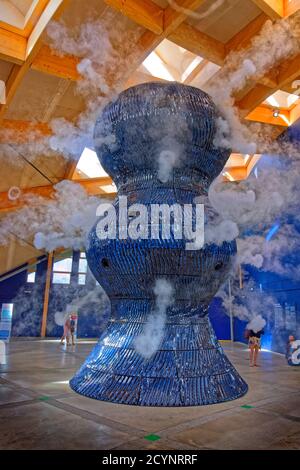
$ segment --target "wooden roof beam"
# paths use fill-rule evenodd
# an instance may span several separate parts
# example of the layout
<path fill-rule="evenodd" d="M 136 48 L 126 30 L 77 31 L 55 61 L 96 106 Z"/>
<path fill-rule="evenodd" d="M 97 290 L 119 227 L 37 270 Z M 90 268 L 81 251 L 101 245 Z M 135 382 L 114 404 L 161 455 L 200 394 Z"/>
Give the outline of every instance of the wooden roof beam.
<path fill-rule="evenodd" d="M 164 27 L 164 9 L 163 9 L 150 0 L 105 0 L 106 4 L 118 11 L 140 25 L 158 35 L 163 33 Z"/>
<path fill-rule="evenodd" d="M 300 0 L 285 0 L 284 16 L 287 17 L 293 14 L 300 9 Z"/>
<path fill-rule="evenodd" d="M 42 15 L 39 22 L 36 25 L 27 41 L 26 46 L 25 61 L 20 65 L 15 64 L 13 67 L 6 83 L 6 103 L 0 106 L 0 123 L 13 98 L 19 85 L 25 76 L 42 45 L 41 36 L 40 36 L 46 24 L 46 21 L 50 21 L 53 18 L 57 19 L 68 4 L 70 0 L 59 0 L 57 1 L 50 1 Z"/>
<path fill-rule="evenodd" d="M 200 56 L 205 59 L 215 63 L 221 66 L 224 62 L 226 55 L 225 45 L 213 38 L 203 33 L 187 23 L 183 23 L 173 31 L 168 37 L 169 40 L 195 54 Z"/>
<path fill-rule="evenodd" d="M 246 119 L 252 121 L 261 122 L 277 126 L 288 127 L 290 123 L 290 112 L 287 110 L 280 110 L 279 116 L 275 117 L 273 109 L 267 106 L 262 105 L 257 107 L 246 116 Z"/>
<path fill-rule="evenodd" d="M 267 15 L 273 20 L 276 20 L 284 17 L 285 11 L 285 0 L 250 0 L 258 7 Z"/>
<path fill-rule="evenodd" d="M 27 39 L 15 33 L 6 30 L 0 27 L 0 59 L 11 62 L 21 65 L 25 61 L 26 55 Z"/>
<path fill-rule="evenodd" d="M 290 111 L 290 123 L 292 124 L 297 121 L 300 117 L 300 104 L 296 104 Z"/>
<path fill-rule="evenodd" d="M 26 121 L 10 120 L 4 119 L 0 124 L 0 144 L 12 144 L 25 143 L 33 139 L 37 139 L 42 138 L 45 136 L 51 135 L 52 132 L 50 128 L 47 123 L 41 122 L 32 122 Z M 77 160 L 71 160 L 67 166 L 65 174 L 63 179 L 72 179 L 72 177 L 77 165 Z"/>
<path fill-rule="evenodd" d="M 50 128 L 47 123 L 41 122 L 35 122 L 16 120 L 11 120 L 3 119 L 0 123 L 0 144 L 17 144 L 26 142 L 32 139 L 32 140 L 49 135 L 52 133 Z"/>
<path fill-rule="evenodd" d="M 265 23 L 268 19 L 268 17 L 265 13 L 261 13 L 261 14 L 249 23 L 240 31 L 233 36 L 225 45 L 226 55 L 232 51 L 249 47 L 250 43 L 254 36 L 258 34 Z"/>
<path fill-rule="evenodd" d="M 80 75 L 77 69 L 77 66 L 82 59 L 71 55 L 60 55 L 53 50 L 47 45 L 43 45 L 32 62 L 31 67 L 34 70 L 45 73 L 57 76 L 58 77 L 75 81 L 79 79 Z"/>
<path fill-rule="evenodd" d="M 300 54 L 295 57 L 291 59 L 285 59 L 282 63 L 277 66 L 278 73 L 277 78 L 277 84 L 272 88 L 262 84 L 257 84 L 241 99 L 237 103 L 238 108 L 240 108 L 241 114 L 244 118 L 252 111 L 270 96 L 277 91 L 298 78 L 299 74 L 300 66 Z"/>
<path fill-rule="evenodd" d="M 268 18 L 264 13 L 260 15 L 229 41 L 225 45 L 222 43 L 201 32 L 192 26 L 183 22 L 176 27 L 177 19 L 173 26 L 170 22 L 171 15 L 169 12 L 167 29 L 161 35 L 157 35 L 151 31 L 146 31 L 142 36 L 139 42 L 139 46 L 145 51 L 143 59 L 166 37 L 174 43 L 207 60 L 215 63 L 219 65 L 223 65 L 226 55 L 230 52 L 240 47 L 244 47 L 248 46 L 251 40 L 260 30 L 262 26 Z M 76 80 L 80 77 L 77 68 L 80 58 L 68 55 L 61 56 L 44 44 L 38 53 L 31 66 L 34 70 L 55 75 L 65 79 Z M 273 76 L 266 76 L 262 80 L 270 86 L 274 86 L 275 80 Z M 202 1 L 199 0 L 196 2 L 198 6 Z M 195 2 L 191 2 L 190 5 L 195 6 Z M 172 16 L 174 19 L 174 10 L 172 10 Z M 116 2 L 109 2 L 111 6 Z M 186 6 L 188 2 L 184 2 Z M 124 15 L 127 12 L 123 11 Z"/>
<path fill-rule="evenodd" d="M 181 11 L 176 11 L 169 5 L 167 8 L 163 9 L 164 17 L 164 29 L 162 33 L 158 35 L 149 30 L 144 32 L 141 37 L 138 41 L 136 45 L 140 53 L 138 58 L 138 62 L 132 64 L 132 68 L 131 72 L 135 71 L 136 69 L 155 48 L 177 28 L 186 19 L 187 15 Z M 177 0 L 177 5 L 185 10 L 189 10 L 192 11 L 197 9 L 205 0 Z M 135 1 L 139 3 L 139 0 Z"/>
<path fill-rule="evenodd" d="M 34 196 L 38 196 L 42 197 L 46 199 L 51 199 L 55 194 L 55 190 L 54 186 L 50 185 L 46 186 L 42 186 L 38 187 L 28 188 L 21 189 L 21 194 L 19 198 L 14 200 L 10 200 L 8 192 L 0 192 L 0 212 L 5 212 L 20 209 L 27 204 L 27 197 L 31 195 Z M 102 186 L 112 185 L 112 179 L 109 177 L 102 177 L 100 178 L 94 178 L 88 179 L 78 180 L 74 183 L 79 185 L 84 188 L 89 195 L 100 195 L 106 197 L 114 197 L 116 193 L 108 193 L 102 189 Z"/>

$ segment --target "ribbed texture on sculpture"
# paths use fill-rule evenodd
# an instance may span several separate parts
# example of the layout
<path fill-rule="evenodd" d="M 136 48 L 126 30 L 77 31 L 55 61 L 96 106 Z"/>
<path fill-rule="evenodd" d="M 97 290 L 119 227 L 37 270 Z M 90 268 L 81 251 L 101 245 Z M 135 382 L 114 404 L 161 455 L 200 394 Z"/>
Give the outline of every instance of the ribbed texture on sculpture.
<path fill-rule="evenodd" d="M 111 318 L 99 342 L 70 383 L 72 388 L 79 393 L 92 398 L 119 403 L 148 406 L 175 406 L 204 405 L 235 399 L 247 392 L 247 386 L 225 355 L 208 320 L 208 305 L 229 273 L 236 250 L 236 242 L 224 242 L 221 246 L 206 245 L 200 250 L 186 250 L 186 239 L 166 239 L 116 239 L 98 240 L 95 226 L 90 233 L 87 258 L 90 269 L 111 300 Z M 199 89 L 178 84 L 147 83 L 127 90 L 104 109 L 95 126 L 95 143 L 98 156 L 104 168 L 112 177 L 119 190 L 114 205 L 118 213 L 119 195 L 127 195 L 129 204 L 191 204 L 196 196 L 206 196 L 208 187 L 224 166 L 231 151 L 213 147 L 216 130 L 217 111 L 210 97 Z M 136 337 L 142 333 L 146 322 L 155 305 L 154 284 L 157 279 L 167 279 L 174 287 L 174 302 L 167 310 L 167 318 L 163 337 L 158 350 L 148 360 L 139 355 L 134 346 Z M 177 155 L 169 178 L 161 177 L 160 153 L 171 151 Z"/>

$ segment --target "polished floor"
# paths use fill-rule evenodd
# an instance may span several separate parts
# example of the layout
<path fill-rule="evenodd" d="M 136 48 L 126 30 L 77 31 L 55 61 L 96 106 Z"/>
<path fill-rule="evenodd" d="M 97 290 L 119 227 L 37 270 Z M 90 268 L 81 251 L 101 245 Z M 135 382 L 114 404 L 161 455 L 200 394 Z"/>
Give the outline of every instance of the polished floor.
<path fill-rule="evenodd" d="M 68 387 L 68 380 L 82 363 L 95 343 L 94 341 L 79 341 L 75 347 L 61 347 L 56 340 L 15 340 L 7 345 L 5 354 L 0 354 L 0 409 L 0 449 L 155 449 L 159 450 L 218 449 L 300 449 L 300 367 L 291 367 L 287 365 L 283 356 L 265 351 L 261 353 L 261 368 L 250 368 L 248 364 L 248 351 L 244 345 L 225 342 L 223 346 L 228 356 L 249 385 L 249 393 L 237 400 L 221 404 L 201 407 L 173 408 L 150 408 L 111 404 L 86 398 L 76 394 Z"/>

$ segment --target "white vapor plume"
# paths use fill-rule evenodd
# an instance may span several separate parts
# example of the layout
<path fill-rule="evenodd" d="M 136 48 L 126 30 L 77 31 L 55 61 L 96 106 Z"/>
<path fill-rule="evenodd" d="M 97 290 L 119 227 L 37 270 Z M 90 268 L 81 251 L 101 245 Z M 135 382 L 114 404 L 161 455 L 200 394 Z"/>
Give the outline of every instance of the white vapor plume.
<path fill-rule="evenodd" d="M 159 170 L 158 171 L 158 177 L 161 182 L 166 182 L 170 179 L 172 172 L 173 169 L 176 164 L 178 157 L 175 152 L 169 150 L 165 150 L 161 152 L 160 153 L 158 159 Z"/>
<path fill-rule="evenodd" d="M 266 292 L 259 290 L 252 279 L 245 283 L 242 290 L 236 283 L 231 282 L 231 295 L 229 295 L 228 282 L 220 288 L 216 296 L 221 299 L 226 312 L 232 311 L 233 315 L 240 320 L 249 323 L 253 318 L 262 316 L 267 319 L 272 317 L 274 306 L 277 302 L 274 297 Z"/>
<path fill-rule="evenodd" d="M 251 321 L 247 324 L 246 328 L 249 330 L 251 330 L 255 333 L 260 332 L 264 328 L 266 324 L 266 320 L 260 315 L 258 315 L 251 319 Z"/>
<path fill-rule="evenodd" d="M 54 319 L 55 319 L 55 323 L 59 326 L 64 326 L 65 323 L 67 319 L 70 314 L 71 313 L 65 311 L 63 312 L 55 312 Z"/>
<path fill-rule="evenodd" d="M 75 91 L 83 102 L 83 110 L 76 120 L 71 122 L 63 117 L 52 118 L 48 123 L 52 135 L 44 135 L 33 126 L 26 131 L 26 142 L 22 134 L 11 130 L 1 129 L 0 134 L 1 140 L 5 142 L 13 142 L 16 152 L 21 151 L 29 161 L 33 162 L 41 155 L 52 159 L 58 155 L 66 160 L 78 159 L 85 147 L 93 148 L 93 133 L 95 121 L 106 104 L 115 98 L 124 86 L 130 75 L 136 67 L 139 51 L 138 40 L 143 30 L 138 26 L 130 24 L 125 17 L 108 9 L 100 16 L 96 11 L 90 12 L 90 17 L 84 22 L 71 29 L 62 22 L 51 21 L 47 28 L 47 32 L 50 46 L 54 49 L 56 54 L 69 54 L 80 59 L 77 66 L 80 77 L 76 82 L 76 87 Z M 4 147 L 5 161 L 9 158 L 11 166 L 18 160 L 11 153 L 7 147 L 0 144 L 0 156 L 1 160 L 1 147 Z"/>
<path fill-rule="evenodd" d="M 72 294 L 72 300 L 65 305 L 63 311 L 59 310 L 55 312 L 54 317 L 55 323 L 59 326 L 63 326 L 67 318 L 71 312 L 75 312 L 79 314 L 80 318 L 86 315 L 83 308 L 92 304 L 96 305 L 96 313 L 99 320 L 95 325 L 95 328 L 89 328 L 94 329 L 96 334 L 98 335 L 97 327 L 100 322 L 101 318 L 106 312 L 110 310 L 110 302 L 105 292 L 101 286 L 92 284 L 92 286 L 87 286 L 83 289 L 83 293 L 79 294 L 77 290 L 73 289 Z M 58 295 L 62 296 L 63 292 Z"/>
<path fill-rule="evenodd" d="M 220 110 L 223 117 L 217 121 L 218 130 L 215 139 L 215 145 L 230 148 L 245 154 L 252 154 L 256 152 L 257 142 L 247 126 L 241 123 L 237 109 L 234 105 L 234 95 L 250 84 L 253 79 L 257 80 L 262 77 L 279 62 L 295 55 L 299 52 L 300 42 L 300 12 L 291 17 L 279 20 L 273 24 L 271 21 L 267 21 L 258 35 L 253 38 L 251 44 L 248 48 L 231 52 L 226 59 L 225 64 L 217 75 L 205 86 L 205 90 L 209 93 Z"/>
<path fill-rule="evenodd" d="M 64 180 L 53 187 L 55 191 L 52 199 L 46 199 L 39 196 L 31 195 L 26 196 L 25 206 L 19 210 L 11 213 L 1 221 L 0 232 L 0 244 L 4 245 L 9 241 L 8 234 L 12 234 L 22 239 L 33 239 L 34 245 L 37 249 L 44 249 L 47 251 L 52 251 L 57 248 L 72 248 L 77 250 L 85 246 L 86 237 L 96 219 L 96 209 L 100 202 L 99 198 L 88 196 L 84 189 L 80 185 L 70 181 Z"/>
<path fill-rule="evenodd" d="M 77 90 L 86 100 L 86 109 L 79 117 L 76 124 L 69 122 L 62 118 L 53 120 L 50 124 L 54 135 L 49 140 L 51 149 L 75 157 L 86 147 L 93 147 L 93 132 L 96 119 L 106 104 L 116 98 L 127 80 L 139 54 L 139 49 L 136 45 L 142 30 L 138 27 L 131 30 L 128 26 L 126 19 L 107 11 L 104 16 L 99 19 L 92 19 L 71 31 L 61 22 L 51 22 L 47 29 L 51 45 L 62 54 L 71 54 L 82 59 L 76 66 L 81 78 L 77 83 Z M 134 49 L 131 44 L 135 44 Z"/>
<path fill-rule="evenodd" d="M 143 332 L 135 339 L 134 345 L 137 352 L 146 359 L 149 359 L 158 349 L 163 339 L 164 331 L 167 315 L 166 316 L 167 310 L 174 302 L 174 289 L 172 284 L 166 279 L 162 278 L 163 279 L 157 279 L 153 290 L 156 297 L 156 302 L 154 311 L 150 313 L 146 323 L 145 323 Z"/>
<path fill-rule="evenodd" d="M 216 0 L 205 12 L 201 13 L 199 13 L 188 8 L 186 8 L 178 4 L 178 0 L 167 0 L 169 4 L 173 9 L 190 17 L 193 18 L 200 20 L 207 17 L 224 4 L 225 0 Z"/>

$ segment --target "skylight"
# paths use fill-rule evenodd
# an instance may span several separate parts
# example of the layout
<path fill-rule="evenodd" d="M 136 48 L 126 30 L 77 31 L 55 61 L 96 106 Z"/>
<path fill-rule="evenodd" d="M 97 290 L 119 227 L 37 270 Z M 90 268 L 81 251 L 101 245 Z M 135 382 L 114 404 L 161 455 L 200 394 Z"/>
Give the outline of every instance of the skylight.
<path fill-rule="evenodd" d="M 153 52 L 144 60 L 143 65 L 148 71 L 152 75 L 158 78 L 160 78 L 169 81 L 175 81 L 174 77 L 170 73 L 165 65 L 158 55 L 157 56 L 156 52 Z"/>
<path fill-rule="evenodd" d="M 267 98 L 265 102 L 272 106 L 276 108 L 289 108 L 299 99 L 299 95 L 289 93 L 279 90 Z"/>
<path fill-rule="evenodd" d="M 97 156 L 96 152 L 90 148 L 86 147 L 82 153 L 80 158 L 76 167 L 77 171 L 83 174 L 82 176 L 87 176 L 85 177 L 91 178 L 104 177 L 108 175 L 103 168 L 100 163 Z"/>
<path fill-rule="evenodd" d="M 203 59 L 201 57 L 197 56 L 189 65 L 186 69 L 184 73 L 183 73 L 181 78 L 182 80 L 183 83 L 186 79 L 193 71 L 199 64 L 200 63 L 201 63 Z"/>
<path fill-rule="evenodd" d="M 0 20 L 12 26 L 22 29 L 26 26 L 34 10 L 38 3 L 38 0 L 0 0 Z"/>
<path fill-rule="evenodd" d="M 115 193 L 117 190 L 116 185 L 113 183 L 109 185 L 106 185 L 100 186 L 102 190 L 106 193 Z"/>

